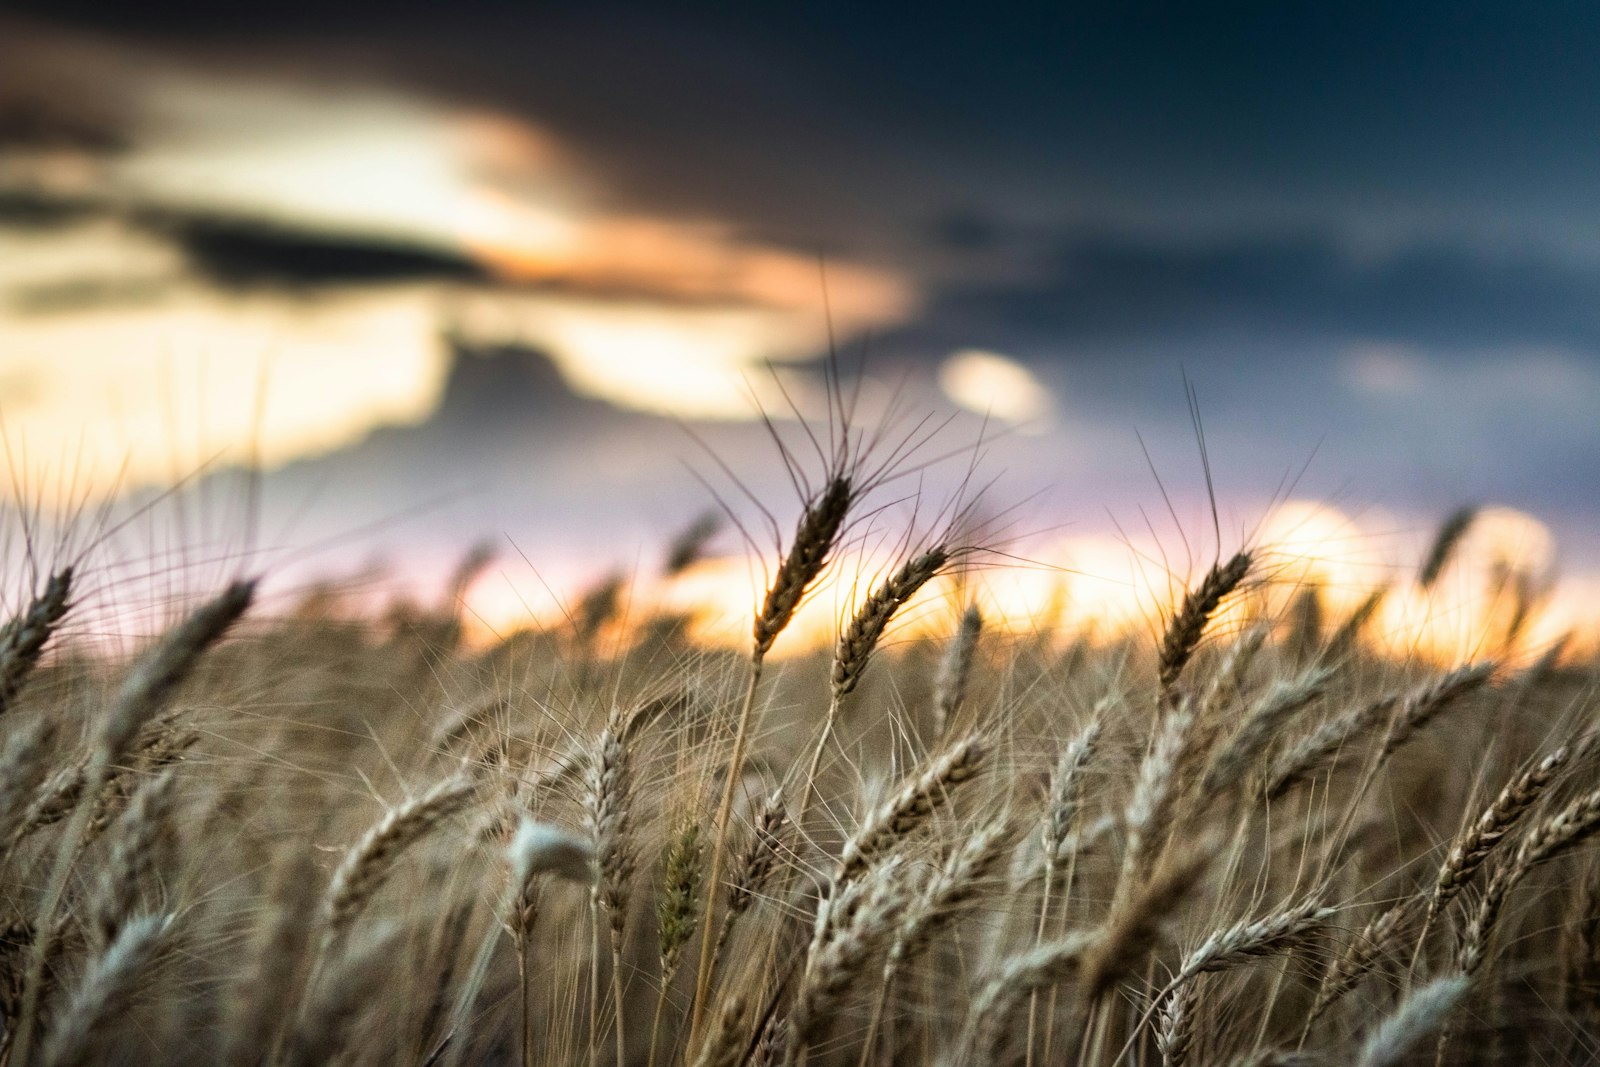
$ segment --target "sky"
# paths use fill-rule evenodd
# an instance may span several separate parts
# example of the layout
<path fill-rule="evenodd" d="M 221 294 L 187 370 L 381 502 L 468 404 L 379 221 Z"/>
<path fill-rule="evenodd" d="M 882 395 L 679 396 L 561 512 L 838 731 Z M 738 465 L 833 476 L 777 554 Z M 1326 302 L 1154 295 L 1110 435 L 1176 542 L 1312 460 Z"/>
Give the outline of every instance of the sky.
<path fill-rule="evenodd" d="M 797 505 L 759 410 L 789 435 L 825 414 L 825 353 L 861 376 L 860 418 L 940 426 L 921 485 L 928 500 L 947 499 L 977 465 L 1008 553 L 1079 570 L 1136 546 L 1144 565 L 1204 562 L 1214 490 L 1223 542 L 1323 528 L 1312 554 L 1339 558 L 1335 586 L 1411 563 L 1445 514 L 1466 503 L 1492 508 L 1580 602 L 1600 586 L 1600 194 L 1600 18 L 1588 4 L 996 5 L 751 4 L 243 2 L 222 5 L 5 2 L 0 4 L 0 417 L 22 481 L 54 501 L 145 498 L 183 476 L 226 489 L 231 465 L 254 461 L 266 471 L 245 522 L 287 575 L 381 560 L 434 581 L 477 538 L 511 546 L 514 560 L 480 596 L 502 613 L 610 570 L 648 570 L 670 533 L 721 497 L 763 538 L 752 496 L 786 521 Z M 1203 422 L 1208 486 L 1188 390 Z M 894 545 L 889 520 L 866 540 Z"/>

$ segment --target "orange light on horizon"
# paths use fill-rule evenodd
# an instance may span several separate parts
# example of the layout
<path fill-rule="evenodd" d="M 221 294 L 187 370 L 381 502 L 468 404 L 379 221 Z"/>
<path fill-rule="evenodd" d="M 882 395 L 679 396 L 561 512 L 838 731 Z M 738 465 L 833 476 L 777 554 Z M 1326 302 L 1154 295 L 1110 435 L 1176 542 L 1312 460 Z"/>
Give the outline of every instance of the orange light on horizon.
<path fill-rule="evenodd" d="M 1287 626 L 1286 608 L 1299 591 L 1314 584 L 1335 621 L 1379 587 L 1389 588 L 1384 607 L 1366 634 L 1373 649 L 1384 654 L 1441 665 L 1502 656 L 1509 601 L 1493 570 L 1509 564 L 1537 570 L 1548 566 L 1553 545 L 1542 523 L 1512 509 L 1489 509 L 1480 515 L 1483 532 L 1462 542 L 1460 553 L 1433 590 L 1423 591 L 1410 581 L 1389 580 L 1412 571 L 1384 558 L 1375 538 L 1335 508 L 1308 501 L 1286 503 L 1264 524 L 1259 538 L 1257 592 L 1234 597 L 1212 621 L 1213 636 L 1237 632 L 1255 610 Z M 1160 557 L 1110 537 L 1079 536 L 1026 551 L 1035 563 L 977 570 L 959 584 L 943 578 L 927 587 L 891 631 L 892 641 L 948 635 L 968 596 L 978 603 L 992 632 L 1108 642 L 1131 636 L 1156 634 L 1183 597 L 1186 583 L 1167 579 L 1150 561 Z M 631 593 L 634 619 L 656 612 L 689 612 L 697 618 L 692 636 L 711 646 L 744 651 L 763 576 L 760 561 L 729 555 L 703 561 L 672 583 L 642 583 Z M 1512 651 L 1513 662 L 1538 654 L 1559 640 L 1570 639 L 1569 656 L 1600 650 L 1600 621 L 1590 607 L 1600 595 L 1600 575 L 1577 575 L 1552 590 L 1546 585 Z M 895 561 L 885 557 L 836 568 L 810 597 L 773 651 L 778 657 L 804 655 L 829 646 L 872 585 Z M 535 611 L 501 581 L 474 587 L 468 601 L 488 625 L 479 640 L 528 623 L 559 630 L 566 622 L 554 595 L 542 595 Z"/>

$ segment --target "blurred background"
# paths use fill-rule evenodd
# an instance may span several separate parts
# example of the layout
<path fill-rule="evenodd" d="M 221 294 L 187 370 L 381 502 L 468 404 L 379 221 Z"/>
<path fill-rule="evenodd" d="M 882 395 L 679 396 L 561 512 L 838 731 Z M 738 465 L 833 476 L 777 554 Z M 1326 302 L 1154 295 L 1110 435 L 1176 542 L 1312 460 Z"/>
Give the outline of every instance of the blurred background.
<path fill-rule="evenodd" d="M 470 545 L 487 540 L 500 557 L 466 592 L 489 633 L 556 610 L 613 573 L 653 576 L 672 536 L 724 499 L 764 549 L 773 541 L 747 490 L 787 528 L 799 504 L 771 435 L 806 453 L 803 422 L 826 426 L 826 353 L 836 350 L 859 422 L 895 441 L 931 436 L 890 496 L 923 493 L 922 517 L 978 485 L 996 539 L 991 610 L 1024 626 L 1046 605 L 1075 621 L 1147 618 L 1150 593 L 1249 538 L 1272 545 L 1289 583 L 1320 583 L 1337 608 L 1412 572 L 1445 515 L 1481 505 L 1456 584 L 1461 597 L 1492 596 L 1507 572 L 1548 602 L 1535 640 L 1591 630 L 1600 578 L 1600 17 L 1590 5 L 1053 5 L 904 10 L 865 4 L 399 3 L 239 0 L 225 4 L 0 3 L 0 414 L 17 508 L 76 515 L 80 541 L 152 507 L 125 565 L 157 577 L 258 553 L 281 588 L 364 571 L 384 593 L 436 597 Z M 730 525 L 691 575 L 638 594 L 722 605 L 738 632 L 761 577 Z M 1477 611 L 1434 596 L 1388 609 L 1446 621 L 1444 644 L 1478 639 Z M 910 503 L 867 526 L 857 547 L 869 562 L 894 549 Z"/>

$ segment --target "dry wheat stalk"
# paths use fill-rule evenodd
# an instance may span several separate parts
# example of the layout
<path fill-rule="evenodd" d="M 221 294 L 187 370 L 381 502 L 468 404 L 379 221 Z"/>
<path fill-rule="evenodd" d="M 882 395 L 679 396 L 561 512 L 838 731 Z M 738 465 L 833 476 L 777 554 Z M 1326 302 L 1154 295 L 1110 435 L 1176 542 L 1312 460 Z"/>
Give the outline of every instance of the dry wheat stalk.
<path fill-rule="evenodd" d="M 920 891 L 916 892 L 895 930 L 886 954 L 872 1016 L 862 1048 L 860 1067 L 867 1067 L 876 1049 L 878 1032 L 895 980 L 902 965 L 926 949 L 936 936 L 959 918 L 963 908 L 974 900 L 985 887 L 985 881 L 1001 857 L 1010 831 L 1009 821 L 1002 817 L 991 821 L 950 853 Z"/>
<path fill-rule="evenodd" d="M 1078 932 L 1005 958 L 982 984 L 969 1009 L 959 1052 L 955 1060 L 956 1064 L 978 1064 L 999 1062 L 1002 1048 L 1011 1032 L 1010 1021 L 1035 992 L 1056 985 L 1079 980 L 1086 955 L 1092 951 L 1099 934 Z"/>
<path fill-rule="evenodd" d="M 1010 822 L 1002 817 L 992 820 L 954 849 L 911 902 L 897 930 L 888 954 L 886 977 L 906 961 L 926 949 L 935 936 L 959 918 L 961 909 L 976 899 L 1003 853 L 1010 833 Z"/>
<path fill-rule="evenodd" d="M 171 915 L 144 915 L 130 918 L 82 978 L 62 1012 L 57 1016 L 40 1052 L 45 1067 L 80 1067 L 97 1062 L 107 1050 L 110 1024 L 124 1013 L 137 993 L 145 971 L 159 951 L 172 924 Z"/>
<path fill-rule="evenodd" d="M 111 854 L 99 871 L 97 888 L 88 908 L 91 924 L 105 946 L 114 941 L 122 925 L 139 910 L 142 897 L 157 881 L 175 844 L 171 822 L 175 777 L 170 770 L 143 785 L 119 820 L 111 842 Z"/>
<path fill-rule="evenodd" d="M 1150 871 L 1172 829 L 1173 817 L 1180 791 L 1178 773 L 1191 739 L 1194 715 L 1187 705 L 1165 716 L 1140 766 L 1137 778 L 1124 812 L 1126 839 L 1121 878 L 1124 883 L 1143 878 Z"/>
<path fill-rule="evenodd" d="M 388 810 L 348 852 L 334 874 L 325 893 L 322 906 L 323 952 L 345 933 L 366 904 L 389 877 L 399 856 L 438 825 L 467 806 L 476 794 L 476 784 L 470 779 L 458 776 L 439 783 L 424 793 Z"/>
<path fill-rule="evenodd" d="M 819 909 L 815 932 L 789 1013 L 789 1039 L 784 1062 L 794 1063 L 827 1024 L 835 1008 L 871 958 L 888 944 L 913 896 L 913 891 L 901 874 L 903 866 L 893 859 L 828 901 Z"/>
<path fill-rule="evenodd" d="M 587 826 L 595 851 L 595 875 L 590 892 L 597 927 L 602 910 L 606 914 L 611 953 L 617 1067 L 624 1067 L 626 1061 L 621 960 L 636 846 L 631 834 L 630 815 L 632 780 L 631 764 L 621 725 L 613 721 L 602 730 L 589 765 L 584 801 Z M 597 990 L 591 990 L 591 1013 L 599 1008 Z M 592 979 L 597 981 L 598 967 L 591 970 Z"/>
<path fill-rule="evenodd" d="M 870 593 L 836 643 L 830 677 L 830 699 L 820 733 L 814 745 L 801 788 L 801 803 L 795 818 L 796 824 L 803 827 L 823 756 L 833 735 L 843 700 L 858 684 L 885 629 L 895 614 L 921 587 L 938 574 L 950 557 L 949 551 L 940 545 L 906 562 Z"/>
<path fill-rule="evenodd" d="M 219 640 L 247 609 L 255 596 L 255 581 L 236 582 L 218 596 L 199 608 L 166 634 L 137 663 L 122 685 L 96 741 L 101 760 L 109 766 L 125 753 L 149 721 L 162 711 L 178 684 L 192 671 L 201 654 Z"/>
<path fill-rule="evenodd" d="M 1187 706 L 1194 716 L 1182 765 L 1176 769 L 1177 776 L 1188 784 L 1195 780 L 1221 738 L 1238 714 L 1234 706 L 1242 693 L 1246 678 L 1268 635 L 1268 627 L 1259 623 L 1251 627 L 1225 650 L 1208 680 L 1192 694 Z M 1169 696 L 1166 701 L 1171 707 L 1183 703 L 1182 699 Z M 1193 789 L 1193 785 L 1186 785 L 1186 792 Z"/>
<path fill-rule="evenodd" d="M 68 610 L 74 573 L 69 565 L 48 578 L 44 591 L 32 600 L 26 610 L 0 628 L 0 715 L 9 709 L 40 658 L 46 645 Z"/>
<path fill-rule="evenodd" d="M 1579 844 L 1600 829 L 1600 790 L 1594 790 L 1579 797 L 1531 829 L 1510 861 L 1501 864 L 1490 881 L 1474 915 L 1463 932 L 1457 952 L 1457 963 L 1463 975 L 1472 979 L 1485 960 L 1490 942 L 1510 891 L 1535 867 L 1554 858 Z"/>
<path fill-rule="evenodd" d="M 305 977 L 304 951 L 309 943 L 316 899 L 314 891 L 316 872 L 309 853 L 292 850 L 274 877 L 263 920 L 258 923 L 256 942 L 239 972 L 230 997 L 233 1007 L 227 1019 L 222 1061 L 230 1067 L 257 1067 L 274 1045 L 285 1023 L 281 1006 L 298 1001 L 299 984 Z"/>
<path fill-rule="evenodd" d="M 97 798 L 116 764 L 148 722 L 162 711 L 180 682 L 189 674 L 202 654 L 218 641 L 243 614 L 254 598 L 255 582 L 240 580 L 167 632 L 138 660 L 125 679 L 97 733 L 83 781 L 83 796 Z M 29 1063 L 40 996 L 58 908 L 74 864 L 88 833 L 91 807 L 80 803 L 59 845 L 36 925 L 41 932 L 32 946 L 22 1009 L 15 1032 L 14 1056 L 19 1064 Z"/>
<path fill-rule="evenodd" d="M 1141 966 L 1157 943 L 1163 930 L 1185 897 L 1195 886 L 1209 863 L 1210 848 L 1202 848 L 1184 855 L 1164 860 L 1149 877 L 1130 888 L 1122 886 L 1100 931 L 1086 951 L 1081 962 L 1080 982 L 1087 1001 L 1096 1001 Z"/>
<path fill-rule="evenodd" d="M 1187 1062 L 1194 1042 L 1195 1016 L 1198 983 L 1193 981 L 1180 984 L 1160 1001 L 1160 1015 L 1156 1041 L 1164 1067 L 1180 1067 Z"/>
<path fill-rule="evenodd" d="M 724 947 L 739 916 L 748 910 L 765 884 L 783 849 L 783 837 L 789 822 L 780 787 L 768 796 L 756 817 L 753 830 L 727 888 L 726 899 L 726 912 L 719 930 L 713 955 L 714 962 L 720 959 Z"/>
<path fill-rule="evenodd" d="M 778 635 L 786 628 L 807 591 L 826 565 L 836 545 L 848 513 L 856 498 L 856 488 L 849 475 L 839 474 L 831 478 L 822 493 L 809 502 L 798 525 L 793 543 L 781 562 L 753 624 L 753 655 L 759 659 L 767 653 Z"/>
<path fill-rule="evenodd" d="M 1251 958 L 1277 954 L 1306 944 L 1314 933 L 1322 929 L 1336 910 L 1322 904 L 1320 893 L 1314 893 L 1265 916 L 1251 920 L 1242 920 L 1209 935 L 1197 948 L 1187 955 L 1173 981 L 1179 985 L 1199 975 L 1233 967 Z"/>
<path fill-rule="evenodd" d="M 1382 741 L 1377 763 L 1382 763 L 1417 732 L 1468 693 L 1484 685 L 1492 677 L 1494 664 L 1480 663 L 1461 667 L 1426 683 L 1409 693 L 1396 712 Z"/>
<path fill-rule="evenodd" d="M 1430 927 L 1439 914 L 1472 879 L 1487 857 L 1541 797 L 1549 785 L 1568 763 L 1572 750 L 1563 746 L 1526 770 L 1504 786 L 1495 799 L 1476 821 L 1459 834 L 1449 854 L 1439 869 L 1424 921 L 1424 931 Z"/>
<path fill-rule="evenodd" d="M 717 1014 L 715 1027 L 693 1062 L 696 1067 L 738 1067 L 747 1062 L 749 1039 L 747 1027 L 751 1021 L 748 1017 L 748 1000 L 735 992 L 724 999 Z"/>
<path fill-rule="evenodd" d="M 400 939 L 400 931 L 393 923 L 377 924 L 353 946 L 338 954 L 303 1001 L 301 1012 L 280 1053 L 273 1059 L 273 1067 L 318 1067 L 337 1061 L 347 1048 L 357 1021 L 381 1002 L 375 993 L 398 972 L 394 958 Z"/>
<path fill-rule="evenodd" d="M 1564 1009 L 1568 1017 L 1576 1022 L 1579 1033 L 1592 1032 L 1600 1002 L 1600 859 L 1590 858 L 1583 879 L 1571 895 L 1566 920 L 1561 929 L 1562 982 L 1561 989 Z M 1574 1043 L 1581 1043 L 1581 1038 L 1575 1035 Z"/>
<path fill-rule="evenodd" d="M 1330 1006 L 1356 986 L 1377 961 L 1392 951 L 1405 936 L 1420 907 L 1419 898 L 1408 897 L 1373 916 L 1334 962 L 1320 983 L 1313 1004 L 1304 1023 L 1304 1033 L 1309 1033 L 1313 1025 Z"/>
<path fill-rule="evenodd" d="M 939 574 L 951 557 L 951 551 L 942 544 L 908 559 L 869 594 L 837 641 L 830 676 L 832 694 L 835 701 L 850 693 L 859 682 L 886 628 L 895 615 L 926 583 Z"/>
<path fill-rule="evenodd" d="M 1332 677 L 1332 671 L 1323 667 L 1313 667 L 1295 678 L 1278 682 L 1265 694 L 1255 701 L 1238 729 L 1212 760 L 1201 785 L 1202 795 L 1214 796 L 1230 785 L 1244 780 L 1262 755 L 1269 749 L 1283 725 L 1319 698 Z"/>
<path fill-rule="evenodd" d="M 1357 1062 L 1358 1067 L 1384 1067 L 1401 1062 L 1416 1045 L 1439 1028 L 1464 995 L 1469 982 L 1463 975 L 1449 975 L 1432 981 L 1411 991 L 1396 1011 L 1386 1018 L 1362 1043 Z"/>
<path fill-rule="evenodd" d="M 1202 975 L 1231 968 L 1251 959 L 1293 951 L 1307 946 L 1336 911 L 1323 905 L 1319 894 L 1313 894 L 1259 919 L 1242 920 L 1212 934 L 1186 956 L 1164 994 L 1156 998 L 1161 1007 L 1161 1022 L 1156 1039 L 1166 1067 L 1177 1067 L 1186 1062 L 1193 1043 L 1196 980 Z"/>
<path fill-rule="evenodd" d="M 986 750 L 975 736 L 969 736 L 952 745 L 936 757 L 919 773 L 907 779 L 889 799 L 877 807 L 845 845 L 834 878 L 835 884 L 845 882 L 858 875 L 876 858 L 924 824 L 936 808 L 947 802 L 950 790 L 972 778 L 981 768 Z"/>
<path fill-rule="evenodd" d="M 708 876 L 695 993 L 691 1009 L 690 1046 L 696 1045 L 713 974 L 715 896 L 720 890 L 728 833 L 738 781 L 742 779 L 752 713 L 766 655 L 777 637 L 788 625 L 810 586 L 820 575 L 838 543 L 849 512 L 857 499 L 858 488 L 840 464 L 821 493 L 808 501 L 797 528 L 794 541 L 786 553 L 754 619 L 749 679 L 735 726 L 733 745 L 724 774 L 723 794 L 717 810 Z"/>
<path fill-rule="evenodd" d="M 962 614 L 957 631 L 947 644 L 935 675 L 934 690 L 934 738 L 943 738 L 964 701 L 984 621 L 982 614 L 976 604 L 969 604 Z"/>
<path fill-rule="evenodd" d="M 1358 742 L 1362 735 L 1389 716 L 1401 699 L 1398 694 L 1389 694 L 1336 715 L 1303 739 L 1287 748 L 1274 759 L 1261 779 L 1258 788 L 1262 798 L 1269 801 L 1279 799 L 1290 790 L 1330 765 L 1335 765 L 1350 747 Z"/>
<path fill-rule="evenodd" d="M 594 758 L 590 761 L 584 800 L 585 818 L 596 856 L 593 889 L 596 902 L 607 912 L 612 939 L 620 942 L 626 917 L 630 882 L 634 864 L 634 844 L 630 831 L 631 762 L 617 730 L 609 725 L 598 738 Z"/>
<path fill-rule="evenodd" d="M 1253 558 L 1250 550 L 1242 550 L 1225 562 L 1219 562 L 1210 569 L 1200 584 L 1187 593 L 1182 605 L 1170 621 L 1164 633 L 1158 655 L 1158 681 L 1163 694 L 1170 693 L 1193 654 L 1209 621 L 1224 599 L 1235 590 L 1248 574 Z"/>
<path fill-rule="evenodd" d="M 1042 825 L 1041 844 L 1044 874 L 1034 938 L 1034 944 L 1041 944 L 1045 939 L 1052 908 L 1057 871 L 1068 854 L 1081 848 L 1082 840 L 1073 831 L 1084 786 L 1083 777 L 1097 750 L 1101 733 L 1114 698 L 1108 695 L 1098 703 L 1089 722 L 1063 751 L 1053 772 Z M 1026 1047 L 1031 1057 L 1038 1020 L 1038 998 L 1035 992 L 1029 999 Z M 1053 1019 L 1054 1003 L 1053 998 L 1047 1016 L 1047 1036 Z"/>
<path fill-rule="evenodd" d="M 1047 883 L 1065 855 L 1077 816 L 1083 789 L 1083 775 L 1095 756 L 1103 728 L 1105 709 L 1102 705 L 1091 720 L 1063 750 L 1052 775 L 1041 831 L 1041 842 L 1046 869 Z"/>

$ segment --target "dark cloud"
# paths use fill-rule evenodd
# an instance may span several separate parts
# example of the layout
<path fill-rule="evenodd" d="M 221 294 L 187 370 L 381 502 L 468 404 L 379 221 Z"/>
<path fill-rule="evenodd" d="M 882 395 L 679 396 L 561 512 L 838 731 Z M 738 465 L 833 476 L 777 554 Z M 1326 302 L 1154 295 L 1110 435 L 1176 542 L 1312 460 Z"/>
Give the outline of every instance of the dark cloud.
<path fill-rule="evenodd" d="M 19 314 L 54 314 L 117 305 L 134 305 L 156 302 L 174 287 L 197 278 L 223 290 L 270 288 L 302 292 L 328 286 L 383 285 L 417 281 L 491 283 L 491 275 L 472 258 L 448 249 L 394 237 L 343 230 L 313 228 L 240 216 L 173 208 L 125 207 L 100 198 L 61 196 L 30 189 L 0 190 L 0 232 L 10 230 L 33 233 L 69 230 L 100 219 L 121 222 L 130 232 L 154 236 L 182 252 L 188 271 L 150 276 L 97 274 L 14 284 L 5 295 L 4 308 Z"/>
<path fill-rule="evenodd" d="M 58 103 L 20 94 L 14 97 L 0 99 L 0 147 L 15 150 L 73 151 L 93 156 L 113 156 L 126 152 L 131 143 L 125 132 L 106 116 L 61 107 Z"/>
<path fill-rule="evenodd" d="M 940 290 L 919 322 L 888 342 L 932 347 L 990 345 L 1045 359 L 1062 352 L 1120 351 L 1155 340 L 1192 345 L 1199 352 L 1221 339 L 1249 347 L 1272 343 L 1299 349 L 1311 343 L 1384 341 L 1461 354 L 1555 345 L 1586 356 L 1600 352 L 1600 265 L 1551 252 L 1422 244 L 1364 257 L 1326 236 L 1241 238 L 1204 242 L 1148 239 L 1124 234 L 1062 237 L 1034 261 L 1027 277 L 997 283 L 970 277 Z"/>
<path fill-rule="evenodd" d="M 423 280 L 483 281 L 487 275 L 477 263 L 461 254 L 395 238 L 329 230 L 321 230 L 230 216 L 160 211 L 133 215 L 136 224 L 169 240 L 182 249 L 198 274 L 224 287 L 378 284 Z"/>
<path fill-rule="evenodd" d="M 49 231 L 74 226 L 87 220 L 104 216 L 106 207 L 95 199 L 57 195 L 35 188 L 17 187 L 13 188 L 0 188 L 0 229 L 32 231 Z"/>
<path fill-rule="evenodd" d="M 1583 2 L 1506 6 L 1438 2 L 1250 5 L 936 5 L 911 17 L 898 5 L 830 1 L 795 4 L 467 1 L 449 6 L 350 0 L 247 0 L 209 7 L 164 0 L 133 6 L 101 0 L 13 0 L 12 7 L 57 20 L 139 31 L 190 47 L 279 60 L 326 74 L 354 65 L 550 123 L 631 195 L 840 241 L 945 198 L 1042 218 L 1138 218 L 1217 223 L 1260 214 L 1369 224 L 1512 225 L 1557 233 L 1600 221 L 1592 191 L 1600 150 L 1592 131 L 1600 117 L 1600 21 Z"/>

